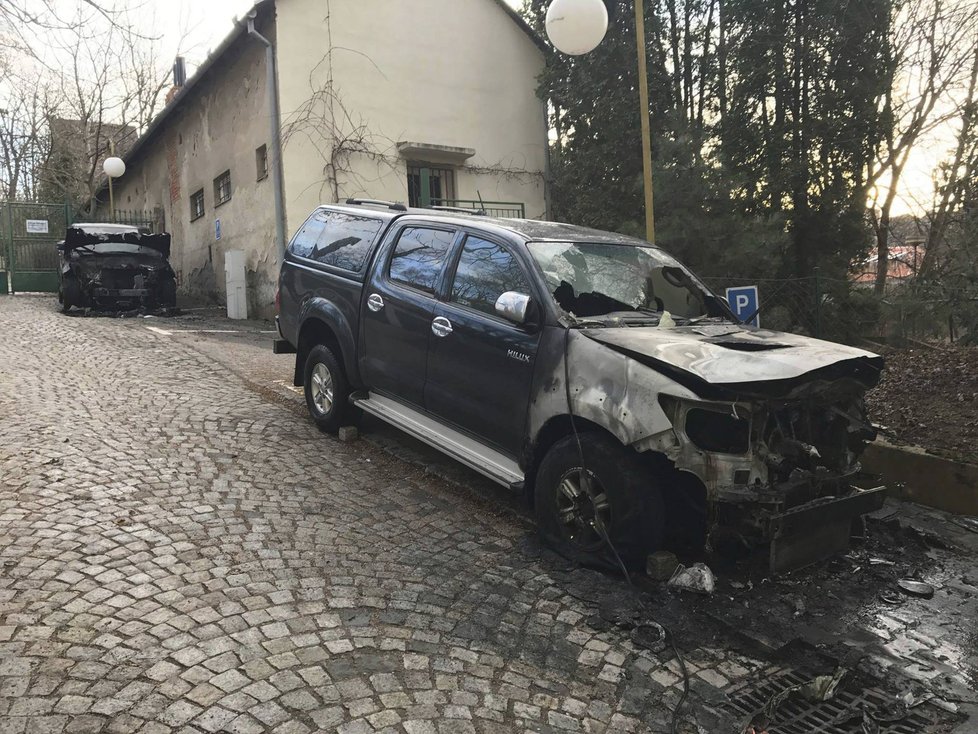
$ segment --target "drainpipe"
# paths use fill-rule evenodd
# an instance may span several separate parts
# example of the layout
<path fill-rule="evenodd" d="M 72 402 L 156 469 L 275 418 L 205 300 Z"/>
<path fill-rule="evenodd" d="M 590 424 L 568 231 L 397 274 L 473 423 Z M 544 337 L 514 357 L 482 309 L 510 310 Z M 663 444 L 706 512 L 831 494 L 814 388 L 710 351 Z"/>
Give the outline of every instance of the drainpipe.
<path fill-rule="evenodd" d="M 276 247 L 279 267 L 284 261 L 286 235 L 285 230 L 285 213 L 283 185 L 282 152 L 277 72 L 274 46 L 269 40 L 258 32 L 255 27 L 256 11 L 252 10 L 247 17 L 247 32 L 264 45 L 266 50 L 267 101 L 270 120 L 270 133 L 271 155 L 270 165 L 275 209 L 276 239 Z"/>

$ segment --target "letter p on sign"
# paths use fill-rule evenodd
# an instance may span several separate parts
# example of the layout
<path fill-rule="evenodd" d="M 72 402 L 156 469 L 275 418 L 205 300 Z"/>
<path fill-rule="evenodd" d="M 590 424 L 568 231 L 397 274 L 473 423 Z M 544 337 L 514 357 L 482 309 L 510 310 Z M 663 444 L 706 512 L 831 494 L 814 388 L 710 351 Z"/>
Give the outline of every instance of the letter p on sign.
<path fill-rule="evenodd" d="M 735 315 L 742 321 L 751 317 L 747 323 L 756 327 L 760 326 L 758 313 L 759 303 L 758 286 L 743 286 L 726 289 L 726 297 Z"/>

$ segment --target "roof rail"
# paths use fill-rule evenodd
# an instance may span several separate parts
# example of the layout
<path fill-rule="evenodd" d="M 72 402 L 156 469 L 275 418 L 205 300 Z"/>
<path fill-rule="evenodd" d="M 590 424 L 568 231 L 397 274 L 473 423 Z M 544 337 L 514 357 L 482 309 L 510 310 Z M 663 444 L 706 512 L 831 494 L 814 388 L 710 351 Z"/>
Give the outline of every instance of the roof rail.
<path fill-rule="evenodd" d="M 348 205 L 363 205 L 384 207 L 396 211 L 407 211 L 407 207 L 403 204 L 381 200 L 370 199 L 348 198 L 345 203 Z"/>
<path fill-rule="evenodd" d="M 446 206 L 437 206 L 433 205 L 428 208 L 434 210 L 466 214 L 477 216 L 487 216 L 487 212 L 483 209 L 471 209 L 462 207 Z"/>

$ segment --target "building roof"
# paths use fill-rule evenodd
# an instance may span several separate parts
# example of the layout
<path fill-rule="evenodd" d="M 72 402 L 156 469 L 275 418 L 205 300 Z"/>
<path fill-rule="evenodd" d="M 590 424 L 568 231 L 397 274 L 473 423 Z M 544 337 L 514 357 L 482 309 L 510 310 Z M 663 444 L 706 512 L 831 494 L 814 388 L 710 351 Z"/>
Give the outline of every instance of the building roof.
<path fill-rule="evenodd" d="M 545 53 L 549 53 L 550 47 L 533 29 L 520 14 L 507 3 L 506 0 L 494 0 L 494 2 L 508 14 L 511 18 L 530 38 L 537 47 Z"/>
<path fill-rule="evenodd" d="M 152 121 L 145 131 L 135 142 L 123 157 L 127 162 L 139 154 L 153 136 L 216 63 L 238 39 L 247 34 L 247 27 L 243 21 L 239 21 L 217 48 L 205 60 Z M 491 0 L 497 5 L 510 17 L 541 51 L 548 52 L 550 47 L 505 0 Z M 274 5 L 277 0 L 255 0 L 250 12 L 261 11 Z M 106 182 L 99 189 L 99 193 L 108 187 Z"/>

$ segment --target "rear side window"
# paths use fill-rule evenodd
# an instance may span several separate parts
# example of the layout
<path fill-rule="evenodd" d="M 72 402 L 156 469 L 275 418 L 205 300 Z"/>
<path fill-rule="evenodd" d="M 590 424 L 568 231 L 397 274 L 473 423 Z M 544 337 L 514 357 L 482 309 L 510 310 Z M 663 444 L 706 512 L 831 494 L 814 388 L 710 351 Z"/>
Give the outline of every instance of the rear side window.
<path fill-rule="evenodd" d="M 451 292 L 451 300 L 458 303 L 488 314 L 495 315 L 495 303 L 499 296 L 506 291 L 515 291 L 525 294 L 530 294 L 530 288 L 526 277 L 520 264 L 510 251 L 501 245 L 469 235 L 466 240 L 460 256 Z"/>
<path fill-rule="evenodd" d="M 340 212 L 325 210 L 319 210 L 310 217 L 296 235 L 290 247 L 290 252 L 297 256 L 313 260 L 323 264 L 354 272 L 360 271 L 383 224 L 381 220 Z"/>
<path fill-rule="evenodd" d="M 407 227 L 401 233 L 390 261 L 389 276 L 393 281 L 433 294 L 438 277 L 454 238 L 453 232 L 417 227 Z"/>
<path fill-rule="evenodd" d="M 318 239 L 310 257 L 320 263 L 354 272 L 360 271 L 371 250 L 372 245 L 383 224 L 380 220 L 338 212 L 328 212 L 328 221 Z"/>
<path fill-rule="evenodd" d="M 329 212 L 322 210 L 318 210 L 305 222 L 293 239 L 289 247 L 290 253 L 299 257 L 309 258 L 328 221 Z"/>

